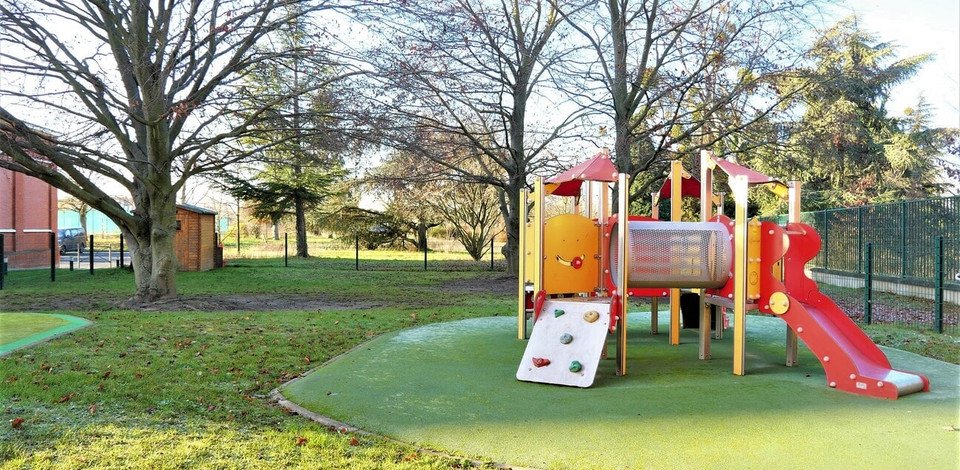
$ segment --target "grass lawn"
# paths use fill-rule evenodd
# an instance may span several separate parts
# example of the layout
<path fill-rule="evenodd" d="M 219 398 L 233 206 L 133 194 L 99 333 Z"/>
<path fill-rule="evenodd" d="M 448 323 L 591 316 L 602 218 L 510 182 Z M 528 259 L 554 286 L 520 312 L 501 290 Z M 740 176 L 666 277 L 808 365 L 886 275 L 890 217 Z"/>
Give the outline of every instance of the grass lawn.
<path fill-rule="evenodd" d="M 361 271 L 355 271 L 351 252 L 347 257 L 291 261 L 285 269 L 281 259 L 230 260 L 226 269 L 203 273 L 181 273 L 178 277 L 180 300 L 155 311 L 128 311 L 117 306 L 133 292 L 133 275 L 127 271 L 112 269 L 89 273 L 60 271 L 52 284 L 45 270 L 11 272 L 0 295 L 0 310 L 67 313 L 94 321 L 93 325 L 65 336 L 0 357 L 0 467 L 11 468 L 54 466 L 64 468 L 107 466 L 169 467 L 201 463 L 219 467 L 446 468 L 463 464 L 462 460 L 440 457 L 383 439 L 339 434 L 275 407 L 266 397 L 273 388 L 380 334 L 430 323 L 476 317 L 513 316 L 515 280 L 472 260 L 430 260 L 430 270 L 423 273 L 421 253 L 391 254 L 377 250 L 361 261 Z M 9 423 L 22 419 L 17 429 Z"/>

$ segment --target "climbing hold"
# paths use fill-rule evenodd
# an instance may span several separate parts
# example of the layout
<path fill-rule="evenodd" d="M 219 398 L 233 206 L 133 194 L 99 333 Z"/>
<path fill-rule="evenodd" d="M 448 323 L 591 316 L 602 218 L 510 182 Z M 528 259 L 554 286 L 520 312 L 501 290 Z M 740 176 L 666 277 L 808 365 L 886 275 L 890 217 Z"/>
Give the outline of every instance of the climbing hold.
<path fill-rule="evenodd" d="M 565 314 L 565 311 L 561 309 L 555 309 L 554 311 L 554 315 L 555 317 L 559 317 Z"/>
<path fill-rule="evenodd" d="M 532 360 L 533 363 L 537 368 L 549 365 L 551 362 L 548 358 L 533 357 Z"/>
<path fill-rule="evenodd" d="M 599 318 L 599 312 L 591 310 L 592 311 L 585 312 L 583 317 L 586 322 L 591 323 L 596 322 Z"/>
<path fill-rule="evenodd" d="M 582 370 L 582 364 L 578 361 L 572 361 L 569 366 L 569 370 L 574 373 L 579 372 Z"/>
<path fill-rule="evenodd" d="M 573 336 L 568 333 L 565 333 L 560 336 L 560 342 L 563 344 L 568 344 L 572 342 L 573 340 Z"/>

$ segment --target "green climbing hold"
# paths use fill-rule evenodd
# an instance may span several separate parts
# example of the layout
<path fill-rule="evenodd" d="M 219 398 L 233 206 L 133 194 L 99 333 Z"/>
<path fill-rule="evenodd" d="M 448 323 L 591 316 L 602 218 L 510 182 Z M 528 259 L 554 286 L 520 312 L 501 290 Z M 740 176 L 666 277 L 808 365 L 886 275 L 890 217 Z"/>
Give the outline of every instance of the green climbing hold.
<path fill-rule="evenodd" d="M 560 338 L 560 342 L 563 344 L 567 344 L 571 343 L 573 339 L 572 335 L 568 333 L 563 333 Z"/>
<path fill-rule="evenodd" d="M 565 314 L 565 311 L 561 309 L 555 309 L 554 311 L 554 315 L 555 317 L 559 317 Z"/>
<path fill-rule="evenodd" d="M 574 373 L 579 372 L 582 370 L 582 364 L 578 361 L 572 361 L 569 366 L 569 370 Z"/>

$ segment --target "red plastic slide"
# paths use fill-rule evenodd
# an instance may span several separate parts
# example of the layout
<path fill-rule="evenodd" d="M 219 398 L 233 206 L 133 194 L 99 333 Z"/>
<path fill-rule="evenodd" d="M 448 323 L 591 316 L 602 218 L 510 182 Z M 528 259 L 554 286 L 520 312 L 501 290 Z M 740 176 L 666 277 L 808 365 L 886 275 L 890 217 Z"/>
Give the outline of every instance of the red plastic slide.
<path fill-rule="evenodd" d="M 813 228 L 805 224 L 789 224 L 786 233 L 790 241 L 784 259 L 784 285 L 789 301 L 789 309 L 781 316 L 798 336 L 819 359 L 825 371 L 828 385 L 847 392 L 890 399 L 916 392 L 929 390 L 929 380 L 921 374 L 892 369 L 890 362 L 885 355 L 861 329 L 827 296 L 820 292 L 815 282 L 805 275 L 804 265 L 816 255 L 820 248 L 820 238 Z M 782 228 L 765 225 L 764 229 L 782 233 Z"/>

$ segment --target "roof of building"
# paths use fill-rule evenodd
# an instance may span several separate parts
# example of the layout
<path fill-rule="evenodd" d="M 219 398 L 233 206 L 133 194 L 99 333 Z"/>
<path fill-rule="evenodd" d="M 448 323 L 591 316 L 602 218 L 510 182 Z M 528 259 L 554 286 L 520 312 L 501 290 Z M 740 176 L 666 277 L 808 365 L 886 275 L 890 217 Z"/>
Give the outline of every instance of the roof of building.
<path fill-rule="evenodd" d="M 178 208 L 193 212 L 200 214 L 209 215 L 215 215 L 218 213 L 212 210 L 193 205 L 187 204 L 177 204 L 177 208 Z"/>

